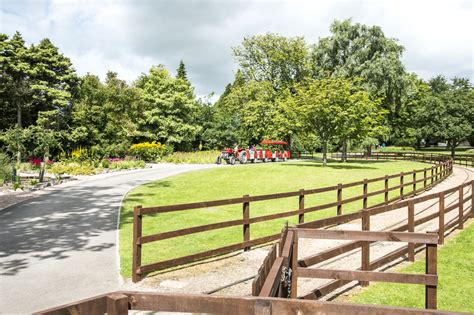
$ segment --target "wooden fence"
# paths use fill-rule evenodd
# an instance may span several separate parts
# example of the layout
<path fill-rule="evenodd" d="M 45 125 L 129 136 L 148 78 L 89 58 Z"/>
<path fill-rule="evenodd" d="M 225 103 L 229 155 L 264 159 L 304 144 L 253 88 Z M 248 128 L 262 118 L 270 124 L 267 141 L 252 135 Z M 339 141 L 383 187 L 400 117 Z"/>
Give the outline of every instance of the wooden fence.
<path fill-rule="evenodd" d="M 36 315 L 94 315 L 98 314 L 119 315 L 128 315 L 130 310 L 152 312 L 174 312 L 194 314 L 239 314 L 246 315 L 253 314 L 258 315 L 303 314 L 307 315 L 336 314 L 372 315 L 380 314 L 393 315 L 418 315 L 467 314 L 414 308 L 380 306 L 349 303 L 313 301 L 293 299 L 228 296 L 216 296 L 192 294 L 176 294 L 148 292 L 118 291 L 102 295 L 34 313 Z"/>
<path fill-rule="evenodd" d="M 134 208 L 133 229 L 132 282 L 139 282 L 145 274 L 156 271 L 239 250 L 249 250 L 253 246 L 268 243 L 280 239 L 280 233 L 252 239 L 250 233 L 252 224 L 283 218 L 296 216 L 300 224 L 305 223 L 305 214 L 326 209 L 335 208 L 335 217 L 314 221 L 315 225 L 328 226 L 339 220 L 352 220 L 358 218 L 361 212 L 343 215 L 343 205 L 361 200 L 361 209 L 366 209 L 388 204 L 392 202 L 420 192 L 429 189 L 447 177 L 452 173 L 452 160 L 446 156 L 440 156 L 435 159 L 422 160 L 422 156 L 416 156 L 417 161 L 436 163 L 431 167 L 417 170 L 407 173 L 402 173 L 327 187 L 266 195 L 254 196 L 244 195 L 243 197 L 183 204 L 152 207 L 137 206 Z M 242 241 L 214 249 L 168 260 L 142 265 L 142 245 L 172 238 L 225 228 L 234 226 L 242 226 Z M 143 227 L 143 218 L 149 215 L 229 205 L 242 204 L 242 219 L 214 223 L 148 235 L 142 235 Z M 276 200 L 289 197 L 297 197 L 298 209 L 279 213 L 254 217 L 250 217 L 250 203 L 271 200 Z M 326 204 L 308 207 L 305 203 L 305 196 L 318 194 L 335 191 L 335 201 Z M 362 195 L 343 199 L 343 189 L 360 186 Z M 368 207 L 369 197 L 384 195 L 384 202 Z M 384 182 L 384 189 L 368 192 L 368 185 L 377 182 Z M 399 178 L 399 184 L 392 187 L 389 184 L 389 180 Z M 398 190 L 399 194 L 393 198 L 389 198 L 389 192 Z M 412 186 L 414 191 L 407 193 L 403 192 L 406 186 Z M 408 177 L 413 179 L 407 183 Z"/>
<path fill-rule="evenodd" d="M 348 153 L 347 155 L 348 159 L 363 159 L 386 160 L 414 160 L 426 162 L 431 163 L 435 163 L 441 161 L 445 161 L 448 159 L 452 159 L 453 163 L 459 165 L 469 167 L 474 167 L 474 155 L 468 155 L 456 154 L 454 158 L 451 158 L 449 155 L 435 154 L 429 153 L 407 152 L 374 152 L 369 155 L 365 153 Z M 341 157 L 341 153 L 332 153 L 330 157 L 336 159 Z"/>
<path fill-rule="evenodd" d="M 437 193 L 402 201 L 395 204 L 381 206 L 368 209 L 352 214 L 300 224 L 295 228 L 316 229 L 327 227 L 331 224 L 341 224 L 360 219 L 363 231 L 370 231 L 370 220 L 372 216 L 400 209 L 407 208 L 406 217 L 408 222 L 391 228 L 390 233 L 397 233 L 406 231 L 413 234 L 416 227 L 432 220 L 438 220 L 438 229 L 432 232 L 437 233 L 438 244 L 444 244 L 445 233 L 454 228 L 462 229 L 465 221 L 474 217 L 474 181 L 471 180 L 456 187 Z M 357 240 L 315 254 L 296 261 L 298 267 L 306 268 L 323 262 L 354 250 L 361 248 L 361 267 L 355 271 L 372 271 L 406 255 L 409 261 L 414 261 L 416 250 L 422 246 L 419 241 L 412 241 L 406 246 L 395 250 L 375 260 L 370 261 L 370 244 L 376 240 Z M 336 280 L 332 281 L 317 288 L 301 297 L 305 299 L 317 299 L 352 281 L 352 280 L 341 277 Z M 438 211 L 415 219 L 415 205 L 429 200 L 436 200 L 438 205 Z M 276 283 L 276 279 L 269 277 L 277 272 L 272 272 L 265 278 L 263 287 L 272 285 L 276 286 L 256 293 L 260 296 L 275 296 L 282 297 L 282 295 L 275 295 L 276 287 L 283 284 Z M 292 253 L 296 251 L 288 241 L 282 239 L 279 245 L 284 244 L 283 252 Z M 449 206 L 445 206 L 445 197 L 451 194 L 455 194 L 457 200 Z M 445 220 L 446 214 L 457 209 L 457 214 L 450 222 Z M 295 267 L 295 256 L 291 256 L 293 271 Z M 280 268 L 277 265 L 278 257 L 271 269 Z M 466 207 L 467 202 L 471 203 L 470 208 Z M 293 233 L 291 228 L 286 234 Z M 361 285 L 367 285 L 363 281 Z M 294 275 L 294 271 L 290 273 Z"/>
<path fill-rule="evenodd" d="M 293 248 L 291 284 L 291 298 L 297 298 L 297 281 L 298 277 L 312 278 L 335 279 L 346 281 L 363 281 L 363 285 L 368 285 L 369 281 L 400 283 L 409 284 L 420 284 L 425 285 L 425 307 L 429 309 L 437 309 L 437 285 L 438 281 L 437 272 L 437 251 L 438 235 L 408 232 L 388 232 L 333 230 L 322 230 L 302 228 L 292 228 L 293 236 L 292 244 Z M 368 265 L 361 271 L 333 269 L 327 269 L 300 267 L 298 263 L 298 244 L 299 238 L 314 239 L 349 240 L 355 240 L 367 245 L 371 242 L 378 241 L 403 242 L 426 245 L 426 275 L 386 272 L 368 271 Z M 362 256 L 370 257 L 369 246 L 362 248 Z"/>

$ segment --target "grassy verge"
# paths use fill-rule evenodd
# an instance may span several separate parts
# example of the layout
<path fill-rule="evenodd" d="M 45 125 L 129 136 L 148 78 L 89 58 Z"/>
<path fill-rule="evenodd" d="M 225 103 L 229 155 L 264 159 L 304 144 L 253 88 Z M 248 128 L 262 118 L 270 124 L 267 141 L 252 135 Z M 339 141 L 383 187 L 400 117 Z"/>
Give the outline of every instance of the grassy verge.
<path fill-rule="evenodd" d="M 407 161 L 364 161 L 344 163 L 334 162 L 323 168 L 319 162 L 313 160 L 296 162 L 248 164 L 244 166 L 222 167 L 179 175 L 144 185 L 130 192 L 124 201 L 121 213 L 120 240 L 121 270 L 126 277 L 131 275 L 131 267 L 133 206 L 140 205 L 146 206 L 175 204 L 238 197 L 245 194 L 258 195 L 330 186 L 339 183 L 346 183 L 426 167 L 426 164 Z M 242 241 L 242 226 L 237 226 L 170 239 L 144 245 L 142 263 L 146 264 L 199 252 Z M 195 226 L 242 218 L 242 205 L 237 205 L 167 213 L 144 217 L 143 235 L 147 235 Z M 270 201 L 257 202 L 250 205 L 250 217 L 253 217 L 298 209 L 298 198 L 294 197 Z M 278 233 L 285 222 L 296 223 L 296 216 L 251 225 L 251 239 Z M 321 194 L 307 196 L 304 203 L 307 207 L 336 201 L 336 191 Z M 336 215 L 336 208 L 306 214 L 305 221 Z M 343 190 L 343 199 L 362 194 L 362 186 Z M 361 209 L 362 201 L 360 200 L 343 206 L 343 214 Z M 383 189 L 383 182 L 369 184 L 368 192 Z M 383 195 L 369 198 L 369 206 L 383 201 Z M 398 184 L 398 179 L 393 179 L 388 183 L 393 186 Z M 396 196 L 399 191 L 391 191 L 389 198 Z M 406 187 L 408 193 L 411 187 Z"/>
<path fill-rule="evenodd" d="M 439 279 L 437 301 L 438 299 L 438 309 L 453 311 L 461 311 L 474 312 L 474 224 L 470 224 L 470 226 L 464 229 L 461 233 L 451 240 L 438 250 L 438 275 Z M 351 302 L 397 306 L 424 308 L 424 286 L 420 285 L 399 284 L 387 283 L 379 283 L 372 285 L 362 292 L 352 297 Z M 413 273 L 421 274 L 425 272 L 425 264 L 424 260 L 420 260 L 404 268 L 399 268 L 398 272 Z"/>

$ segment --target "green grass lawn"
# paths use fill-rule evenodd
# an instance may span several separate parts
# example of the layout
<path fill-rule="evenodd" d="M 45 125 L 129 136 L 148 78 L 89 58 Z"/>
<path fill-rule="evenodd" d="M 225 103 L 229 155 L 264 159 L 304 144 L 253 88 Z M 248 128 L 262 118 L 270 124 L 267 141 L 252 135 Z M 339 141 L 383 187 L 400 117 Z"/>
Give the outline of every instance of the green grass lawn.
<path fill-rule="evenodd" d="M 364 161 L 344 163 L 334 162 L 325 167 L 319 162 L 312 160 L 296 162 L 247 164 L 243 166 L 225 167 L 191 172 L 150 183 L 139 187 L 130 192 L 124 201 L 121 213 L 120 240 L 121 269 L 124 276 L 131 276 L 133 206 L 139 205 L 148 206 L 165 205 L 239 197 L 245 194 L 256 195 L 284 192 L 321 187 L 350 182 L 427 167 L 427 164 L 407 161 Z M 143 248 L 142 264 L 146 264 L 191 254 L 232 244 L 242 241 L 242 226 L 237 226 L 145 244 Z M 143 235 L 147 235 L 206 224 L 238 219 L 242 219 L 242 205 L 232 205 L 219 207 L 167 213 L 143 217 Z M 254 217 L 269 214 L 289 211 L 298 209 L 298 197 L 250 203 L 250 216 Z M 252 239 L 279 233 L 285 221 L 294 224 L 297 216 L 253 224 L 250 228 Z M 336 201 L 336 191 L 326 193 L 306 196 L 305 203 L 307 207 Z M 336 208 L 305 214 L 305 222 L 335 215 Z M 362 194 L 362 186 L 343 190 L 343 199 Z M 343 214 L 361 209 L 362 201 L 360 200 L 343 206 Z M 367 185 L 369 192 L 383 189 L 384 181 Z M 369 206 L 383 201 L 383 195 L 369 198 Z M 399 183 L 399 179 L 392 179 L 389 184 L 393 186 Z M 396 196 L 399 191 L 391 191 L 389 198 Z M 405 187 L 405 193 L 409 192 L 412 187 Z"/>
<path fill-rule="evenodd" d="M 442 310 L 474 312 L 474 223 L 468 227 L 438 250 L 438 290 L 437 294 L 438 308 Z M 370 286 L 359 294 L 352 297 L 351 302 L 397 306 L 424 308 L 425 291 L 424 286 L 420 285 L 385 283 L 378 283 Z M 417 273 L 421 274 L 425 272 L 425 261 L 422 259 L 404 268 L 400 268 L 396 272 Z"/>

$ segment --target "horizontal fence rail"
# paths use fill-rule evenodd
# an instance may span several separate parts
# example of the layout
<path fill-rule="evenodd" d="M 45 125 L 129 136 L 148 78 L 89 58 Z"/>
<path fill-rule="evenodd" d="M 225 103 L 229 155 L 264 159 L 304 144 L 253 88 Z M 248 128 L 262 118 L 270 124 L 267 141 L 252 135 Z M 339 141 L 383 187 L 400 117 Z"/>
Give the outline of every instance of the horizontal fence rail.
<path fill-rule="evenodd" d="M 172 312 L 199 314 L 237 314 L 248 315 L 313 314 L 339 314 L 372 315 L 380 314 L 393 315 L 407 315 L 418 314 L 422 315 L 461 314 L 466 314 L 415 308 L 393 307 L 336 302 L 313 301 L 294 299 L 288 299 L 265 297 L 214 296 L 208 295 L 146 292 L 119 291 L 97 296 L 73 303 L 37 312 L 35 315 L 54 315 L 73 314 L 84 315 L 94 314 L 125 315 L 129 314 L 129 310 L 138 311 L 165 313 Z"/>
<path fill-rule="evenodd" d="M 344 204 L 360 201 L 362 210 L 376 208 L 417 194 L 431 188 L 449 176 L 452 172 L 452 160 L 447 156 L 430 157 L 424 156 L 426 160 L 422 160 L 422 156 L 414 156 L 410 154 L 409 157 L 423 162 L 434 163 L 431 167 L 421 169 L 410 172 L 390 175 L 343 184 L 313 189 L 303 189 L 296 191 L 256 196 L 243 195 L 243 197 L 183 204 L 151 207 L 135 206 L 133 220 L 133 240 L 132 279 L 134 283 L 141 280 L 145 274 L 156 271 L 239 250 L 248 250 L 252 247 L 278 240 L 281 237 L 279 233 L 251 239 L 251 226 L 256 223 L 269 221 L 282 218 L 297 217 L 299 224 L 307 224 L 311 227 L 324 227 L 361 218 L 362 211 L 344 214 Z M 176 237 L 211 231 L 234 226 L 242 226 L 242 241 L 221 247 L 181 257 L 161 261 L 142 265 L 142 245 Z M 242 218 L 234 220 L 208 224 L 148 235 L 143 235 L 143 220 L 144 216 L 173 212 L 232 205 L 242 204 Z M 290 197 L 298 198 L 296 203 L 299 207 L 289 211 L 252 217 L 250 215 L 252 203 L 271 200 L 276 200 Z M 305 205 L 305 196 L 321 194 L 321 193 L 334 192 L 335 196 L 334 202 L 313 206 Z M 335 207 L 335 216 L 316 221 L 305 223 L 305 214 Z M 348 198 L 344 198 L 344 189 L 360 187 L 362 194 Z M 384 202 L 367 207 L 369 198 L 384 195 Z M 384 184 L 384 188 L 376 191 L 368 192 L 368 187 L 378 182 Z M 389 193 L 396 190 L 398 195 L 389 199 Z M 396 179 L 400 183 L 394 186 L 390 185 L 390 181 Z M 412 188 L 411 192 L 404 192 L 406 187 Z"/>
<path fill-rule="evenodd" d="M 327 271 L 318 271 L 318 278 L 328 278 L 334 280 L 321 286 L 301 298 L 308 299 L 318 299 L 349 283 L 354 280 L 359 280 L 362 286 L 368 285 L 368 281 L 375 281 L 382 275 L 376 274 L 365 274 L 360 272 L 372 271 L 388 264 L 404 256 L 410 261 L 415 261 L 415 251 L 425 244 L 443 244 L 445 235 L 454 228 L 463 229 L 464 222 L 474 217 L 474 182 L 472 180 L 452 188 L 436 193 L 398 202 L 398 203 L 370 208 L 357 213 L 300 224 L 295 227 L 298 232 L 298 237 L 325 239 L 353 240 L 348 243 L 334 247 L 301 259 L 291 257 L 291 274 L 295 274 L 294 270 L 303 270 L 303 274 L 312 272 L 304 269 L 361 248 L 361 268 L 347 273 L 342 273 Z M 370 221 L 372 216 L 386 213 L 407 207 L 406 218 L 407 222 L 393 227 L 388 231 L 373 231 L 367 234 L 370 229 Z M 408 242 L 407 246 L 394 250 L 375 260 L 370 260 L 370 244 L 379 241 Z M 341 224 L 358 219 L 361 220 L 362 231 L 324 230 L 314 230 L 326 227 L 329 219 L 331 224 Z M 438 207 L 436 212 L 419 217 L 415 217 L 415 205 L 434 199 Z M 431 232 L 435 234 L 414 233 L 416 227 L 432 220 L 438 220 L 438 228 Z M 297 248 L 293 247 L 295 244 L 281 238 L 280 245 L 284 243 L 286 252 L 295 252 Z M 445 219 L 446 214 L 457 209 L 457 215 L 447 223 Z M 444 199 L 451 194 L 455 195 L 455 200 L 447 207 Z M 426 286 L 431 283 L 430 277 L 418 278 L 409 278 L 424 281 Z M 283 295 L 265 295 L 274 291 L 260 292 L 260 296 L 271 296 L 286 297 Z M 282 235 L 293 235 L 295 230 L 290 228 L 287 232 L 283 230 Z M 276 280 L 268 276 L 264 283 L 272 283 Z M 398 276 L 388 276 L 394 282 Z M 291 284 L 292 288 L 297 284 Z M 283 285 L 278 283 L 274 286 Z M 465 205 L 470 202 L 470 206 Z"/>

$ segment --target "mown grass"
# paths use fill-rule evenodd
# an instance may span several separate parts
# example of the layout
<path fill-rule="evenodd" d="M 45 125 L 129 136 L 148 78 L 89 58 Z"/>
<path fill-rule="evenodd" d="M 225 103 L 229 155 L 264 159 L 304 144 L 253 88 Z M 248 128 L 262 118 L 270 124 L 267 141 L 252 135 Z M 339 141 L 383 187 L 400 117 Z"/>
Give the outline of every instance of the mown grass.
<path fill-rule="evenodd" d="M 438 289 L 437 293 L 438 309 L 444 310 L 455 311 L 474 312 L 474 223 L 468 227 L 438 250 Z M 378 283 L 370 286 L 361 293 L 351 297 L 350 301 L 359 303 L 398 306 L 424 308 L 425 291 L 424 286 L 420 285 L 385 283 Z M 424 274 L 425 270 L 425 261 L 422 259 L 406 267 L 402 268 L 398 268 L 397 272 Z"/>
<path fill-rule="evenodd" d="M 428 164 L 406 161 L 364 161 L 344 163 L 334 162 L 323 168 L 320 162 L 311 160 L 297 162 L 248 164 L 243 166 L 223 167 L 192 172 L 164 179 L 141 186 L 130 192 L 123 202 L 120 221 L 120 250 L 122 275 L 131 276 L 132 234 L 133 207 L 137 205 L 150 206 L 174 204 L 239 197 L 245 194 L 258 195 L 330 186 L 339 183 L 347 183 L 370 178 L 428 167 Z M 146 264 L 191 254 L 232 244 L 242 241 L 242 226 L 237 226 L 160 241 L 144 245 L 142 263 Z M 147 235 L 206 224 L 238 219 L 242 219 L 242 204 L 220 207 L 174 212 L 145 217 L 143 221 L 143 235 Z M 294 210 L 298 209 L 298 197 L 251 203 L 250 210 L 251 217 Z M 294 216 L 250 225 L 252 239 L 279 233 L 285 221 L 294 224 L 298 219 Z M 307 207 L 336 201 L 336 191 L 326 193 L 306 196 L 305 203 Z M 336 208 L 305 214 L 305 221 L 336 215 Z M 343 199 L 362 194 L 362 186 L 343 190 Z M 362 201 L 360 200 L 343 206 L 343 214 L 361 209 Z M 368 185 L 368 192 L 383 189 L 383 181 Z M 383 201 L 383 195 L 369 198 L 369 206 Z M 390 187 L 399 184 L 398 178 L 389 181 Z M 396 196 L 399 191 L 391 191 L 389 198 Z M 409 192 L 411 187 L 406 186 L 405 193 Z"/>

